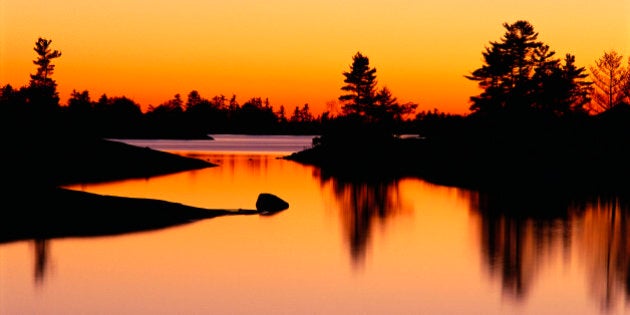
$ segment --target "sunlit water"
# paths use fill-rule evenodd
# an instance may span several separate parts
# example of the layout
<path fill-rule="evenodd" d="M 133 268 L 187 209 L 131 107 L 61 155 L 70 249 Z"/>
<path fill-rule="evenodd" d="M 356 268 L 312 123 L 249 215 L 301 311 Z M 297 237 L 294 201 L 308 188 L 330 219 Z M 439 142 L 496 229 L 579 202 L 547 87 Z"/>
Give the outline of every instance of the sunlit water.
<path fill-rule="evenodd" d="M 259 192 L 270 192 L 288 201 L 291 208 L 271 216 L 231 216 L 214 218 L 169 228 L 114 236 L 23 241 L 0 244 L 0 314 L 618 314 L 629 313 L 630 237 L 626 206 L 615 199 L 551 205 L 524 194 L 508 198 L 437 185 L 413 178 L 385 181 L 359 182 L 322 175 L 317 168 L 277 158 L 310 145 L 311 137 L 253 137 L 217 136 L 215 141 L 128 141 L 133 144 L 187 154 L 214 162 L 220 166 L 152 178 L 75 186 L 68 188 L 104 194 L 162 199 L 205 208 L 253 208 Z M 555 215 L 539 214 L 548 207 Z"/>

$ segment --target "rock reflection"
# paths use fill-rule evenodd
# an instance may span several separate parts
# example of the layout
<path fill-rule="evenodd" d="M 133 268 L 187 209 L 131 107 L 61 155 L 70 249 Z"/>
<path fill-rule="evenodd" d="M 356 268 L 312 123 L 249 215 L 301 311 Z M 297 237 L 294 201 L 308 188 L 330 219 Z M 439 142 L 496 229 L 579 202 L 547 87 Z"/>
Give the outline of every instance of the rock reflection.
<path fill-rule="evenodd" d="M 482 256 L 491 278 L 500 278 L 503 293 L 519 300 L 527 296 L 540 271 L 559 255 L 567 262 L 575 257 L 574 253 L 580 253 L 578 264 L 586 266 L 588 281 L 587 285 L 605 310 L 610 310 L 618 304 L 620 299 L 630 300 L 630 231 L 627 217 L 630 207 L 618 198 L 606 199 L 580 200 L 549 194 L 535 194 L 527 195 L 503 192 L 497 193 L 480 192 L 471 197 L 471 209 L 479 214 L 480 237 Z"/>
<path fill-rule="evenodd" d="M 347 239 L 348 245 L 353 263 L 358 267 L 364 263 L 374 229 L 376 225 L 384 228 L 388 220 L 395 215 L 405 212 L 411 212 L 411 207 L 403 200 L 399 186 L 399 181 L 395 179 L 363 180 L 350 178 L 341 178 L 322 175 L 320 177 L 323 186 L 330 185 L 340 212 L 343 234 Z"/>

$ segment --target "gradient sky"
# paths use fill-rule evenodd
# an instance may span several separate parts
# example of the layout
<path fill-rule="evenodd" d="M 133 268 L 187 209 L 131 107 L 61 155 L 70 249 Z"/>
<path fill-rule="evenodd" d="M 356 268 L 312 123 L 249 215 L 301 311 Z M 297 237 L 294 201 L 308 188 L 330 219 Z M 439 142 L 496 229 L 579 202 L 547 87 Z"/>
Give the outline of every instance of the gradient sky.
<path fill-rule="evenodd" d="M 387 86 L 400 101 L 418 103 L 420 110 L 434 109 L 454 113 L 468 113 L 469 97 L 480 93 L 475 83 L 463 77 L 482 65 L 482 52 L 489 42 L 499 40 L 505 31 L 501 23 L 526 20 L 533 24 L 541 39 L 561 56 L 567 53 L 575 54 L 577 65 L 588 67 L 606 51 L 615 50 L 626 58 L 630 55 L 630 0 L 540 0 L 522 1 L 500 0 L 391 0 L 387 1 L 365 0 L 234 0 L 230 1 L 192 0 L 121 0 L 99 1 L 71 0 L 0 0 L 0 85 L 10 84 L 16 87 L 28 84 L 29 75 L 35 71 L 33 46 L 38 37 L 53 39 L 52 48 L 62 51 L 63 56 L 55 60 L 56 68 L 53 78 L 57 81 L 62 103 L 66 102 L 72 90 L 88 90 L 94 100 L 104 93 L 110 96 L 127 96 L 146 108 L 150 105 L 158 105 L 178 93 L 185 97 L 192 90 L 196 90 L 204 97 L 235 94 L 240 104 L 252 97 L 268 98 L 276 110 L 283 104 L 288 111 L 307 102 L 314 112 L 320 113 L 341 94 L 342 72 L 348 70 L 354 54 L 359 51 L 370 58 L 371 65 L 376 68 L 379 87 Z"/>

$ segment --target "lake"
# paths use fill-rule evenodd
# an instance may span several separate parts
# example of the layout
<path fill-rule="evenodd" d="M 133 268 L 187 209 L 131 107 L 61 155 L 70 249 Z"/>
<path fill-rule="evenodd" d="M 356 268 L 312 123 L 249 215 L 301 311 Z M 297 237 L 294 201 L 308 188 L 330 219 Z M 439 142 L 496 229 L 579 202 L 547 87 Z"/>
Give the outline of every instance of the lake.
<path fill-rule="evenodd" d="M 223 216 L 157 230 L 109 236 L 19 241 L 0 244 L 0 314 L 537 314 L 630 314 L 630 231 L 628 202 L 614 196 L 557 196 L 529 191 L 482 192 L 438 185 L 416 178 L 361 180 L 337 177 L 280 157 L 309 146 L 313 136 L 265 136 L 213 135 L 216 140 L 127 140 L 123 142 L 205 159 L 219 166 L 155 177 L 94 184 L 71 185 L 66 188 L 102 194 L 160 199 L 210 209 L 253 209 L 259 192 L 270 192 L 289 202 L 289 209 L 272 215 Z"/>

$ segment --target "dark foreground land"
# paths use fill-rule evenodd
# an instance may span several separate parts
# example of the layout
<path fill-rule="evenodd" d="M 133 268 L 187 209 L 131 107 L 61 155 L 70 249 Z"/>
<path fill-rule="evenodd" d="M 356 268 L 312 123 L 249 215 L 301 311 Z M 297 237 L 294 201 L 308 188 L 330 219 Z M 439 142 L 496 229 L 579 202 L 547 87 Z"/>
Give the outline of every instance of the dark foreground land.
<path fill-rule="evenodd" d="M 100 195 L 58 188 L 47 188 L 30 191 L 30 195 L 23 195 L 9 196 L 9 203 L 0 216 L 0 243 L 18 240 L 35 239 L 46 239 L 62 237 L 110 235 L 150 230 L 173 226 L 193 222 L 198 220 L 228 215 L 258 214 L 257 210 L 233 210 L 209 209 L 187 206 L 182 204 L 151 199 L 133 198 Z"/>
<path fill-rule="evenodd" d="M 13 144 L 5 147 L 5 158 L 7 170 L 14 181 L 23 184 L 23 188 L 31 188 L 35 186 L 55 186 L 78 183 L 107 181 L 130 178 L 143 178 L 186 170 L 215 166 L 206 161 L 184 157 L 177 155 L 155 150 L 133 146 L 119 142 L 87 137 L 83 138 L 56 136 L 48 138 L 44 137 L 21 138 L 17 140 L 12 139 Z"/>
<path fill-rule="evenodd" d="M 568 147 L 564 144 L 550 143 L 535 145 L 526 140 L 514 140 L 508 144 L 453 140 L 445 142 L 431 139 L 394 139 L 385 143 L 358 145 L 322 145 L 295 153 L 284 158 L 291 160 L 320 167 L 322 172 L 332 176 L 369 179 L 374 177 L 389 178 L 419 177 L 437 184 L 475 189 L 538 189 L 579 192 L 615 192 L 628 190 L 627 180 L 630 176 L 630 152 L 605 148 L 606 144 L 596 143 L 587 147 L 582 145 Z"/>
<path fill-rule="evenodd" d="M 451 125 L 447 130 L 427 132 L 426 136 L 408 139 L 371 137 L 356 131 L 350 134 L 324 135 L 315 147 L 289 155 L 286 159 L 318 166 L 324 176 L 346 177 L 354 180 L 386 178 L 418 177 L 440 184 L 493 192 L 530 191 L 532 196 L 541 190 L 547 195 L 601 194 L 629 196 L 630 154 L 630 107 L 609 115 L 587 120 L 550 121 L 542 120 L 496 120 L 491 123 L 470 120 Z M 53 237 L 103 235 L 159 228 L 222 215 L 249 214 L 257 212 L 202 209 L 164 201 L 96 195 L 58 188 L 67 184 L 105 181 L 132 178 L 145 178 L 158 175 L 215 166 L 209 162 L 102 139 L 55 134 L 47 137 L 39 133 L 11 137 L 4 142 L 2 167 L 6 185 L 3 192 L 3 209 L 0 213 L 0 243 L 22 239 L 44 239 Z"/>
<path fill-rule="evenodd" d="M 520 118 L 497 120 L 462 120 L 450 126 L 448 130 L 434 130 L 425 137 L 405 138 L 349 137 L 345 134 L 322 137 L 320 144 L 306 150 L 292 154 L 284 158 L 302 163 L 319 166 L 323 173 L 354 178 L 381 176 L 386 177 L 399 177 L 416 176 L 439 184 L 491 191 L 522 189 L 576 194 L 623 193 L 630 191 L 630 122 L 630 106 L 622 111 L 587 119 L 556 120 L 536 119 L 527 120 Z"/>
<path fill-rule="evenodd" d="M 47 139 L 39 137 L 13 137 L 6 145 L 3 159 L 5 186 L 3 193 L 3 205 L 0 214 L 0 243 L 25 239 L 45 239 L 57 237 L 106 235 L 154 229 L 186 223 L 201 219 L 234 214 L 254 214 L 255 210 L 234 211 L 211 209 L 203 209 L 165 201 L 100 195 L 58 188 L 66 184 L 104 181 L 131 178 L 141 178 L 187 170 L 215 166 L 208 162 L 149 149 L 136 147 L 117 142 L 90 138 L 64 137 L 58 135 Z"/>

